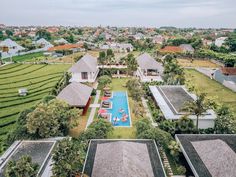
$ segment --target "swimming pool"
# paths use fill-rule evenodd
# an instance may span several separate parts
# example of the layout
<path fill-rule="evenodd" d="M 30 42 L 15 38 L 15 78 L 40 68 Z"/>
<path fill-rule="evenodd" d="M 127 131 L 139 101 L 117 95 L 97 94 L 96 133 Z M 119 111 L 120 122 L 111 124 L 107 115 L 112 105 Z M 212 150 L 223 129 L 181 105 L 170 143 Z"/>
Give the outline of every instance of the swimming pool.
<path fill-rule="evenodd" d="M 131 120 L 129 108 L 128 101 L 127 92 L 121 91 L 116 91 L 112 93 L 113 97 L 108 100 L 112 102 L 112 108 L 110 109 L 106 109 L 109 111 L 107 112 L 111 114 L 111 123 L 116 127 L 130 127 L 131 125 Z M 124 114 L 128 116 L 125 117 L 127 117 L 126 121 L 122 121 L 122 117 Z M 114 120 L 117 116 L 118 120 L 114 125 Z M 123 109 L 123 112 L 119 110 L 122 109 Z"/>

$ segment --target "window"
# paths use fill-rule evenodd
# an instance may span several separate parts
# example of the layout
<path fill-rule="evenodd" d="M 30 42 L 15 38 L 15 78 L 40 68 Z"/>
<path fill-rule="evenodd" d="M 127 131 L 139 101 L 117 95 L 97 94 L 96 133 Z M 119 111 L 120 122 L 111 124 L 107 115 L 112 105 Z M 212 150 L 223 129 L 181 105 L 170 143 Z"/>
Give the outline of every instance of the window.
<path fill-rule="evenodd" d="M 83 80 L 88 79 L 88 73 L 86 72 L 82 72 L 81 75 L 82 75 L 82 79 L 85 79 Z"/>

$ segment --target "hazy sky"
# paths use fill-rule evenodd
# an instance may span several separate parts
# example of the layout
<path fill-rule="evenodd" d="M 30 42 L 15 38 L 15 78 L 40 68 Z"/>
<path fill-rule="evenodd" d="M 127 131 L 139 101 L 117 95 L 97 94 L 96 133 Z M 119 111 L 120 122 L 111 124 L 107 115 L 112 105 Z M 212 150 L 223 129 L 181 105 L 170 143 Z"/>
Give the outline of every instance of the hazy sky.
<path fill-rule="evenodd" d="M 96 26 L 100 25 L 104 26 L 108 25 L 113 26 L 153 26 L 157 27 L 164 26 L 189 27 L 229 27 L 236 28 L 236 0 L 1 0 L 0 7 L 0 23 L 8 25 L 60 25 L 83 26 Z"/>

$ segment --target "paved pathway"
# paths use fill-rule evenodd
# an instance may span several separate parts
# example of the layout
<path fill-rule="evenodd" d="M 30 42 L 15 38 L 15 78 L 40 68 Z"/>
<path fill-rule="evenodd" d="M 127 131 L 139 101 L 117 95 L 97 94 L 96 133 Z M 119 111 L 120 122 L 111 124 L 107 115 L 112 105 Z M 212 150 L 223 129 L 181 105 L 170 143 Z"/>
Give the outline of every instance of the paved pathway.
<path fill-rule="evenodd" d="M 153 119 L 152 115 L 148 107 L 147 100 L 143 97 L 141 97 L 142 103 L 144 107 L 146 114 L 146 115 L 151 121 L 152 125 L 156 127 L 157 125 L 158 127 L 157 123 L 154 122 Z"/>
<path fill-rule="evenodd" d="M 87 130 L 87 128 L 93 121 L 95 114 L 97 106 L 101 91 L 99 90 L 97 90 L 96 96 L 93 104 L 90 106 L 92 106 L 91 110 L 92 109 L 89 116 L 86 126 L 85 130 L 86 128 Z"/>

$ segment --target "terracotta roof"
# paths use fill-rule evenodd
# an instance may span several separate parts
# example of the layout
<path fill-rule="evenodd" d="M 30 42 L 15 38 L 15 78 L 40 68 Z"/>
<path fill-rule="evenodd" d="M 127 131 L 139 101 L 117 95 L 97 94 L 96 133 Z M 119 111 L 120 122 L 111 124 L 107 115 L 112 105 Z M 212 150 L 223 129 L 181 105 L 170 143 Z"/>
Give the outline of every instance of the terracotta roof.
<path fill-rule="evenodd" d="M 172 52 L 176 53 L 179 52 L 183 52 L 183 51 L 180 47 L 176 46 L 167 46 L 159 51 L 164 52 Z"/>
<path fill-rule="evenodd" d="M 76 48 L 80 48 L 84 45 L 80 44 L 64 44 L 66 45 L 61 45 L 49 48 L 48 51 L 65 50 Z"/>
<path fill-rule="evenodd" d="M 236 67 L 221 67 L 221 69 L 220 69 L 222 73 L 222 74 L 229 75 L 236 75 Z"/>

